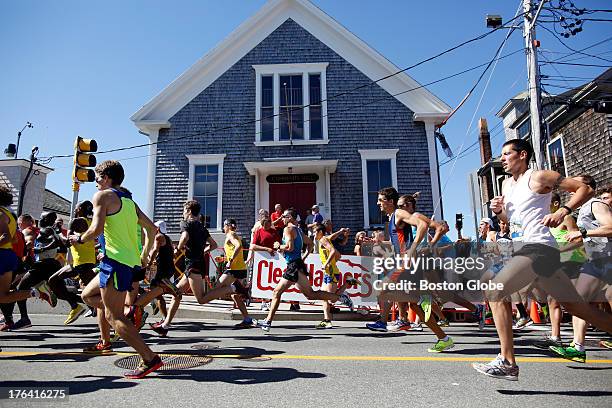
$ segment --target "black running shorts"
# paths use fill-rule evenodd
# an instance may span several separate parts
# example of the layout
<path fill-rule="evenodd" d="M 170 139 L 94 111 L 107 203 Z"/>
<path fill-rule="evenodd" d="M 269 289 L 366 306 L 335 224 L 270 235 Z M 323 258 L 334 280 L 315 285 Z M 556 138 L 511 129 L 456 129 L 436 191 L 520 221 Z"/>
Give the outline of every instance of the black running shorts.
<path fill-rule="evenodd" d="M 300 258 L 292 261 L 287 264 L 287 267 L 282 277 L 294 283 L 298 281 L 298 273 L 302 273 L 308 277 L 309 275 L 304 261 Z"/>

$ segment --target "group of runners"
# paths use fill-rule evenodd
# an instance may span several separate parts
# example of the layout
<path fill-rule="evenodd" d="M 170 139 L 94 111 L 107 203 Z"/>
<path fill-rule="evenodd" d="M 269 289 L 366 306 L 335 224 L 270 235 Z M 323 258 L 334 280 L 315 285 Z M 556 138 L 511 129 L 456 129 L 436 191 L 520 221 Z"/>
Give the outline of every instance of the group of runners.
<path fill-rule="evenodd" d="M 307 234 L 302 230 L 296 210 L 277 208 L 273 215 L 262 209 L 253 228 L 249 247 L 245 247 L 233 218 L 223 221 L 225 268 L 214 288 L 206 288 L 210 253 L 219 246 L 204 224 L 199 203 L 193 199 L 184 203 L 179 242 L 174 247 L 164 221 L 153 222 L 143 213 L 122 184 L 125 175 L 119 161 L 104 161 L 95 168 L 97 192 L 90 201 L 80 203 L 65 236 L 55 229 L 55 213 L 43 214 L 36 228 L 30 216 L 15 217 L 8 209 L 13 200 L 10 189 L 0 186 L 0 302 L 4 319 L 2 332 L 31 326 L 26 307 L 28 297 L 38 297 L 54 307 L 59 297 L 72 308 L 64 324 L 71 324 L 86 312 L 96 315 L 101 339 L 83 352 L 102 353 L 112 351 L 112 341 L 121 338 L 141 356 L 141 365 L 124 375 L 128 378 L 141 378 L 163 366 L 162 358 L 148 347 L 139 333 L 146 320 L 145 306 L 151 303 L 165 318 L 149 327 L 161 336 L 166 336 L 184 293 L 189 288 L 200 305 L 230 296 L 244 317 L 237 328 L 258 327 L 270 333 L 283 293 L 294 284 L 309 301 L 322 301 L 323 319 L 316 328 L 331 329 L 333 304 L 339 302 L 352 310 L 354 304 L 345 289 L 362 284 L 354 278 L 343 279 L 336 263 L 342 258 L 337 242 L 347 242 L 350 230 L 342 228 L 333 233 L 331 223 L 323 223 L 317 207 L 306 220 Z M 588 324 L 612 334 L 612 315 L 594 303 L 612 301 L 611 241 L 612 229 L 610 190 L 595 198 L 596 180 L 586 175 L 568 179 L 551 170 L 532 170 L 529 165 L 533 152 L 528 142 L 516 138 L 503 144 L 501 160 L 505 172 L 511 176 L 504 181 L 501 196 L 493 198 L 489 207 L 499 222 L 499 232 L 493 232 L 494 221 L 485 217 L 481 223 L 478 242 L 467 246 L 491 261 L 477 278 L 499 284 L 504 288 L 484 291 L 481 303 L 472 301 L 453 291 L 417 290 L 410 291 L 382 290 L 378 293 L 380 319 L 365 326 L 374 331 L 421 330 L 423 322 L 438 339 L 428 351 L 438 353 L 452 349 L 456 344 L 442 328 L 449 325 L 440 308 L 451 301 L 475 313 L 481 327 L 488 304 L 500 339 L 501 352 L 492 362 L 472 364 L 478 372 L 497 378 L 517 381 L 519 372 L 514 353 L 513 331 L 530 323 L 524 302 L 527 295 L 548 308 L 553 332 L 535 345 L 574 361 L 586 361 L 585 336 Z M 417 212 L 417 198 L 414 194 L 401 195 L 390 186 L 378 192 L 378 207 L 389 218 L 387 236 L 395 254 L 412 262 L 419 257 L 466 256 L 447 238 L 448 225 Z M 258 321 L 248 315 L 249 290 L 243 283 L 255 250 L 281 254 L 287 265 L 273 293 L 267 316 Z M 323 265 L 324 279 L 320 289 L 313 288 L 304 259 L 316 249 Z M 573 316 L 574 341 L 567 347 L 560 339 L 561 307 Z M 411 273 L 407 264 L 390 269 L 380 277 L 386 283 L 399 282 Z M 181 278 L 175 285 L 175 255 L 184 252 L 185 268 Z M 419 270 L 416 275 L 434 282 L 448 276 L 432 270 Z M 69 247 L 72 261 L 62 266 L 55 257 L 60 247 Z M 147 269 L 156 264 L 156 275 L 150 278 L 148 292 L 139 289 Z M 66 288 L 66 278 L 81 280 L 83 288 L 80 296 Z M 368 239 L 365 233 L 356 234 L 356 254 Z M 392 305 L 398 305 L 398 319 L 387 322 Z M 512 302 L 516 303 L 521 317 L 513 324 Z M 15 302 L 20 308 L 20 321 L 11 318 Z M 417 324 L 408 322 L 409 309 L 417 315 Z M 164 302 L 164 294 L 173 296 L 168 308 Z M 558 193 L 569 193 L 564 206 Z M 579 208 L 577 223 L 572 215 Z"/>

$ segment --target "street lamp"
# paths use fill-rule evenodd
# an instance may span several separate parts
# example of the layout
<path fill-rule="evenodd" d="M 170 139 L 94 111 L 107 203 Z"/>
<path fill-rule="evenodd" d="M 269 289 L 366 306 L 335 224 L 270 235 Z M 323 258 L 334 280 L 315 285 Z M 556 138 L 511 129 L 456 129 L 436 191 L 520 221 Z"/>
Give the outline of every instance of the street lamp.
<path fill-rule="evenodd" d="M 12 143 L 8 145 L 7 149 L 4 151 L 7 157 L 11 157 L 17 159 L 18 157 L 18 153 L 20 141 L 21 136 L 23 131 L 27 128 L 33 128 L 33 127 L 32 123 L 28 121 L 24 127 L 18 132 L 17 136 L 18 136 L 16 145 Z"/>

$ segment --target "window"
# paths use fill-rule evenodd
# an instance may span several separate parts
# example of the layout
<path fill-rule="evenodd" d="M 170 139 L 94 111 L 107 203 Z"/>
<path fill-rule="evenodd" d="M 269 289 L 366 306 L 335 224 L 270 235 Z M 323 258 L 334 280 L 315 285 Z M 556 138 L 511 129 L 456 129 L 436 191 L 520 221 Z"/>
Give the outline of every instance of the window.
<path fill-rule="evenodd" d="M 369 225 L 384 226 L 387 217 L 381 212 L 377 204 L 378 192 L 381 188 L 392 186 L 391 165 L 391 160 L 366 160 L 367 176 Z"/>
<path fill-rule="evenodd" d="M 530 135 L 531 127 L 530 119 L 529 118 L 524 122 L 518 126 L 517 131 L 518 138 L 525 139 Z"/>
<path fill-rule="evenodd" d="M 399 149 L 378 149 L 376 150 L 359 150 L 362 161 L 363 199 L 364 209 L 364 227 L 367 228 L 374 226 L 384 226 L 387 221 L 386 215 L 381 212 L 377 204 L 378 192 L 381 189 L 387 187 L 397 187 L 396 158 Z"/>
<path fill-rule="evenodd" d="M 562 136 L 558 136 L 550 142 L 548 143 L 547 148 L 548 161 L 550 166 L 550 169 L 556 171 L 563 176 L 567 176 L 565 160 L 564 155 L 564 149 L 563 140 Z"/>
<path fill-rule="evenodd" d="M 201 204 L 201 214 L 206 216 L 211 230 L 221 230 L 222 208 L 223 163 L 225 154 L 204 154 L 202 155 L 187 155 L 189 162 L 189 173 L 188 198 L 196 200 Z"/>
<path fill-rule="evenodd" d="M 254 65 L 256 76 L 256 118 L 255 129 L 256 133 L 255 144 L 261 145 L 320 144 L 328 143 L 327 131 L 326 74 L 327 63 L 307 63 L 297 64 Z"/>
<path fill-rule="evenodd" d="M 290 75 L 286 76 L 280 75 L 280 82 L 279 96 L 280 102 L 280 140 L 304 139 L 304 115 L 302 75 Z"/>
<path fill-rule="evenodd" d="M 274 113 L 273 82 L 273 78 L 270 74 L 262 77 L 261 108 L 261 129 L 260 140 L 265 141 L 272 141 L 274 138 Z"/>

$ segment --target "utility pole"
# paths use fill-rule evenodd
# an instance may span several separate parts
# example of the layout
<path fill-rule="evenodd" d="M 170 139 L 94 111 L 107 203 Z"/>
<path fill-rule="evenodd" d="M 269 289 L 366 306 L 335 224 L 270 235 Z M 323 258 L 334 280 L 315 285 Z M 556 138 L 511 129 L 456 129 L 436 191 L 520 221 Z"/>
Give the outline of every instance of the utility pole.
<path fill-rule="evenodd" d="M 545 161 L 541 146 L 542 141 L 541 126 L 541 94 L 537 50 L 540 42 L 536 40 L 535 31 L 536 22 L 543 6 L 547 0 L 541 0 L 538 8 L 535 13 L 530 0 L 523 0 L 524 22 L 524 34 L 526 50 L 529 85 L 530 113 L 531 133 L 531 137 L 537 169 L 544 169 L 544 165 Z"/>

